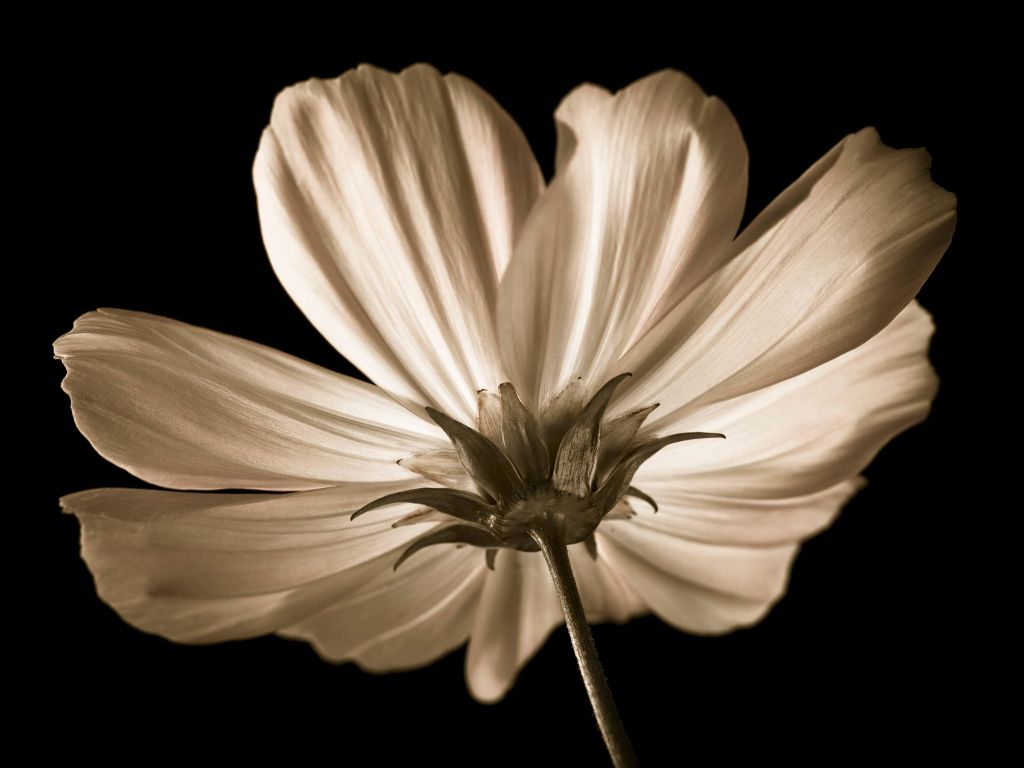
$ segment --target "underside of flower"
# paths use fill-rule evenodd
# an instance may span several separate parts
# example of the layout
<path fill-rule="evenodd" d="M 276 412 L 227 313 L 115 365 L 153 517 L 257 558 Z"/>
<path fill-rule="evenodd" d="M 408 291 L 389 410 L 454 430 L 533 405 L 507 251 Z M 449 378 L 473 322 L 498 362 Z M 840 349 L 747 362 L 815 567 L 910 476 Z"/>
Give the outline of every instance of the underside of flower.
<path fill-rule="evenodd" d="M 500 384 L 498 396 L 483 390 L 478 395 L 479 411 L 475 430 L 437 410 L 427 407 L 427 413 L 448 435 L 463 469 L 476 486 L 477 493 L 453 488 L 423 487 L 385 495 L 361 507 L 352 518 L 390 504 L 413 503 L 430 508 L 395 523 L 422 522 L 434 510 L 454 522 L 430 531 L 412 542 L 395 562 L 395 568 L 420 549 L 436 544 L 452 543 L 485 547 L 488 566 L 493 568 L 495 552 L 501 547 L 532 553 L 540 550 L 540 532 L 556 530 L 566 544 L 584 542 L 592 558 L 598 556 L 593 532 L 605 517 L 630 514 L 625 496 L 639 497 L 657 510 L 655 499 L 629 484 L 641 464 L 667 445 L 687 440 L 725 436 L 719 433 L 696 432 L 678 433 L 647 441 L 635 441 L 638 429 L 657 404 L 605 421 L 605 413 L 618 385 L 631 374 L 623 373 L 609 380 L 584 404 L 581 381 L 575 380 L 535 416 L 522 401 L 511 382 Z"/>

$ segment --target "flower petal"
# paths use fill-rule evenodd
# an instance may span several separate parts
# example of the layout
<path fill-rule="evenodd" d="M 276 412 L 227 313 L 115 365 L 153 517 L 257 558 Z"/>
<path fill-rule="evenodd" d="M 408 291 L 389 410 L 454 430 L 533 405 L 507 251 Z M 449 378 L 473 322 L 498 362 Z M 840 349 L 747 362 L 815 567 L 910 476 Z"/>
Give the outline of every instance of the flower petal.
<path fill-rule="evenodd" d="M 68 370 L 64 383 L 78 427 L 102 456 L 149 482 L 171 488 L 208 489 L 232 487 L 272 490 L 309 489 L 346 481 L 397 481 L 415 476 L 395 463 L 400 458 L 446 444 L 442 433 L 395 402 L 377 387 L 327 370 L 258 344 L 153 315 L 106 309 L 84 315 L 53 346 Z"/>
<path fill-rule="evenodd" d="M 321 655 L 332 661 L 356 660 L 366 668 L 379 672 L 413 668 L 430 662 L 463 643 L 467 638 L 483 581 L 484 559 L 482 550 L 470 547 L 459 549 L 449 546 L 424 550 L 396 571 L 388 568 L 321 613 L 285 630 L 281 634 L 310 641 Z"/>
<path fill-rule="evenodd" d="M 476 484 L 467 474 L 463 465 L 454 449 L 450 447 L 441 449 L 433 449 L 410 456 L 399 461 L 401 466 L 432 482 L 454 489 L 476 493 L 481 492 Z"/>
<path fill-rule="evenodd" d="M 928 155 L 922 150 L 895 151 L 881 144 L 874 129 L 865 130 L 844 140 L 772 204 L 735 242 L 736 257 L 691 293 L 641 339 L 611 370 L 630 370 L 635 374 L 616 406 L 626 411 L 658 400 L 663 405 L 648 421 L 649 428 L 680 420 L 690 409 L 750 392 L 807 371 L 858 346 L 880 331 L 910 302 L 950 242 L 955 223 L 955 197 L 930 181 Z"/>
<path fill-rule="evenodd" d="M 415 507 L 400 504 L 373 518 L 350 522 L 349 514 L 376 496 L 410 486 L 406 483 L 355 483 L 314 491 L 278 495 L 186 493 L 150 490 L 100 489 L 73 494 L 60 500 L 64 509 L 78 517 L 82 527 L 82 555 L 95 578 L 99 596 L 135 627 L 179 642 L 208 643 L 254 636 L 283 629 L 319 612 L 388 571 L 405 544 L 423 532 L 423 526 L 390 527 Z"/>
<path fill-rule="evenodd" d="M 487 94 L 466 79 L 419 64 L 397 75 L 364 65 L 333 80 L 311 80 L 284 90 L 278 97 L 257 154 L 254 173 L 263 236 L 273 267 L 293 299 L 327 339 L 375 382 L 407 401 L 434 406 L 466 422 L 476 416 L 475 392 L 502 382 L 492 319 L 498 281 L 520 227 L 544 183 L 528 145 L 516 125 Z"/>
<path fill-rule="evenodd" d="M 488 572 L 471 632 L 466 661 L 467 681 L 472 695 L 480 701 L 491 703 L 501 699 L 512 685 L 522 667 L 541 647 L 552 630 L 565 621 L 544 558 L 541 554 L 502 550 L 497 555 L 494 571 Z M 600 559 L 595 561 L 581 543 L 569 547 L 570 559 L 588 618 L 592 621 L 625 621 L 646 611 L 646 607 L 631 587 Z"/>
<path fill-rule="evenodd" d="M 647 606 L 626 580 L 609 565 L 607 560 L 602 558 L 601 542 L 603 534 L 595 532 L 597 558 L 593 557 L 582 544 L 569 546 L 570 561 L 588 620 L 590 624 L 607 621 L 622 623 L 648 612 Z"/>
<path fill-rule="evenodd" d="M 933 325 L 929 315 L 914 301 L 882 332 L 859 347 L 815 369 L 753 393 L 689 411 L 682 419 L 657 426 L 657 431 L 684 429 L 697 424 L 724 432 L 727 440 L 670 446 L 642 466 L 634 482 L 660 502 L 676 493 L 759 499 L 782 499 L 818 493 L 861 472 L 890 438 L 926 418 L 938 382 L 926 356 Z M 640 434 L 655 431 L 645 424 Z"/>
<path fill-rule="evenodd" d="M 638 524 L 695 542 L 721 546 L 750 547 L 780 546 L 804 540 L 828 527 L 848 500 L 863 486 L 863 479 L 849 479 L 815 494 L 794 498 L 757 499 L 734 497 L 704 496 L 688 491 L 686 486 L 677 482 L 675 488 L 661 487 L 658 492 L 659 512 L 645 513 L 631 519 Z"/>
<path fill-rule="evenodd" d="M 707 97 L 693 81 L 678 72 L 666 71 L 644 78 L 612 96 L 590 85 L 574 90 L 555 113 L 559 126 L 558 175 L 536 205 L 500 288 L 499 317 L 503 360 L 525 400 L 540 406 L 576 376 L 598 383 L 605 381 L 596 375 L 614 363 L 650 320 L 677 301 L 720 263 L 741 219 L 746 189 L 746 149 L 734 119 L 721 101 Z"/>
<path fill-rule="evenodd" d="M 543 557 L 538 553 L 523 553 L 512 550 L 500 550 L 497 555 L 494 570 L 487 573 L 471 632 L 466 661 L 467 682 L 471 693 L 478 700 L 489 703 L 500 700 L 512 685 L 520 669 L 537 651 L 554 628 L 563 620 L 560 606 Z"/>
<path fill-rule="evenodd" d="M 715 634 L 756 623 L 784 592 L 791 562 L 799 545 L 744 547 L 716 545 L 698 542 L 673 534 L 666 524 L 646 521 L 653 516 L 640 516 L 628 521 L 606 521 L 600 526 L 599 552 L 650 608 L 655 613 L 670 624 L 686 631 L 704 634 Z"/>

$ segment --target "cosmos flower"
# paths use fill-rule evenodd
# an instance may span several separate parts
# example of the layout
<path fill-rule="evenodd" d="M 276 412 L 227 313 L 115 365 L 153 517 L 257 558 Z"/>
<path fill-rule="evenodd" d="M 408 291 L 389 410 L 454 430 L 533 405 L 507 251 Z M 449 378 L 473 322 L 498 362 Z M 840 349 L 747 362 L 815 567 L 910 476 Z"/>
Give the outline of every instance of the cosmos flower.
<path fill-rule="evenodd" d="M 542 554 L 507 521 L 545 494 L 577 504 L 568 552 L 589 621 L 622 621 L 650 611 L 686 632 L 721 633 L 757 622 L 780 597 L 800 542 L 827 526 L 859 485 L 858 474 L 890 438 L 925 417 L 937 384 L 926 357 L 932 322 L 913 298 L 951 240 L 955 199 L 930 181 L 925 152 L 889 149 L 870 128 L 847 137 L 787 189 L 737 237 L 746 191 L 746 148 L 729 110 L 679 72 L 658 72 L 613 95 L 592 85 L 579 86 L 559 105 L 556 174 L 546 187 L 524 136 L 494 101 L 466 79 L 418 65 L 396 75 L 369 67 L 288 88 L 277 99 L 253 169 L 264 241 L 282 285 L 321 333 L 376 386 L 328 371 L 263 346 L 165 318 L 115 309 L 88 313 L 56 344 L 77 426 L 104 457 L 163 490 L 97 489 L 61 500 L 82 522 L 82 551 L 101 597 L 138 628 L 182 642 L 206 643 L 273 633 L 309 641 L 325 658 L 383 672 L 423 665 L 469 640 L 466 681 L 477 699 L 496 701 L 563 616 Z M 285 493 L 215 494 L 218 488 Z"/>

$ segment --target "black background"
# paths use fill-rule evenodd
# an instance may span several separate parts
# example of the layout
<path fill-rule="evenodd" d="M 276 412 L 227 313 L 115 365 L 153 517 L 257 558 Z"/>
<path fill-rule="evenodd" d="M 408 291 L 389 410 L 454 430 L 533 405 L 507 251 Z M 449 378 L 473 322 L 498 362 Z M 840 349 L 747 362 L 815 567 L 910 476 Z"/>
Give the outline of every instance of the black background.
<path fill-rule="evenodd" d="M 462 649 L 419 671 L 379 677 L 324 663 L 304 644 L 269 637 L 202 648 L 179 646 L 131 629 L 98 599 L 77 549 L 77 523 L 58 512 L 58 496 L 91 487 L 142 485 L 95 454 L 75 429 L 48 344 L 85 312 L 105 305 L 156 313 L 252 339 L 346 373 L 353 373 L 304 318 L 277 283 L 262 248 L 250 174 L 252 159 L 276 91 L 308 76 L 332 77 L 363 60 L 393 69 L 421 60 L 469 76 L 492 94 L 518 120 L 548 175 L 554 148 L 553 110 L 564 93 L 585 79 L 616 89 L 662 66 L 681 68 L 731 107 L 745 135 L 751 162 L 747 220 L 846 133 L 874 124 L 891 146 L 926 146 L 934 155 L 934 179 L 960 196 L 960 223 L 953 245 L 919 297 L 938 324 L 931 355 L 942 382 L 931 419 L 888 445 L 866 472 L 869 482 L 831 529 L 806 544 L 795 565 L 788 595 L 758 627 L 718 639 L 688 637 L 652 618 L 595 628 L 596 640 L 629 731 L 646 766 L 686 764 L 695 748 L 725 757 L 753 747 L 767 757 L 796 758 L 824 740 L 833 753 L 917 753 L 950 743 L 965 707 L 965 630 L 977 609 L 963 572 L 962 507 L 952 501 L 965 483 L 964 438 L 976 427 L 967 407 L 977 351 L 967 329 L 975 201 L 969 193 L 965 95 L 972 88 L 953 31 L 931 32 L 910 39 L 873 28 L 848 41 L 766 38 L 755 47 L 723 36 L 690 35 L 658 40 L 624 31 L 581 42 L 566 30 L 499 44 L 481 36 L 380 43 L 351 26 L 306 43 L 289 28 L 259 41 L 161 32 L 158 25 L 136 35 L 85 37 L 59 51 L 60 74 L 44 80 L 45 191 L 35 198 L 53 214 L 37 233 L 57 252 L 39 264 L 49 273 L 31 358 L 46 380 L 40 389 L 47 447 L 32 459 L 55 469 L 21 512 L 34 516 L 30 601 L 19 622 L 33 682 L 22 711 L 75 742 L 83 757 L 131 758 L 142 749 L 230 757 L 286 753 L 339 765 L 430 763 L 458 765 L 601 764 L 604 759 L 564 629 L 554 633 L 501 704 L 480 706 L 465 692 Z"/>

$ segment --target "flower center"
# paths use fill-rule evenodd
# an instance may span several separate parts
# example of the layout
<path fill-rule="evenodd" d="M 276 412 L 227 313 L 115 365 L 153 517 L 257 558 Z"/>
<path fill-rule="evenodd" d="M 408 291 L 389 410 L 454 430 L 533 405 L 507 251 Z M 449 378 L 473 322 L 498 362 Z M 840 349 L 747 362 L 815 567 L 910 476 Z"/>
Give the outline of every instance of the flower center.
<path fill-rule="evenodd" d="M 585 404 L 579 380 L 573 382 L 535 416 L 519 397 L 511 383 L 501 384 L 498 395 L 481 390 L 476 430 L 430 407 L 425 410 L 450 438 L 458 460 L 475 487 L 475 492 L 453 488 L 424 487 L 390 494 L 370 502 L 352 515 L 353 519 L 372 510 L 395 503 L 415 503 L 430 508 L 426 513 L 414 513 L 409 520 L 422 520 L 431 509 L 441 513 L 449 524 L 434 529 L 412 542 L 395 564 L 395 568 L 421 548 L 440 543 L 462 543 L 486 548 L 488 563 L 493 567 L 493 553 L 500 548 L 538 552 L 537 530 L 558 527 L 566 544 L 584 542 L 592 556 L 597 556 L 593 533 L 603 519 L 633 514 L 624 497 L 637 496 L 658 509 L 654 499 L 629 484 L 641 464 L 667 445 L 681 441 L 725 435 L 700 432 L 680 433 L 644 441 L 636 440 L 638 429 L 657 404 L 606 421 L 604 416 L 617 387 L 630 374 L 622 374 L 610 380 Z"/>

